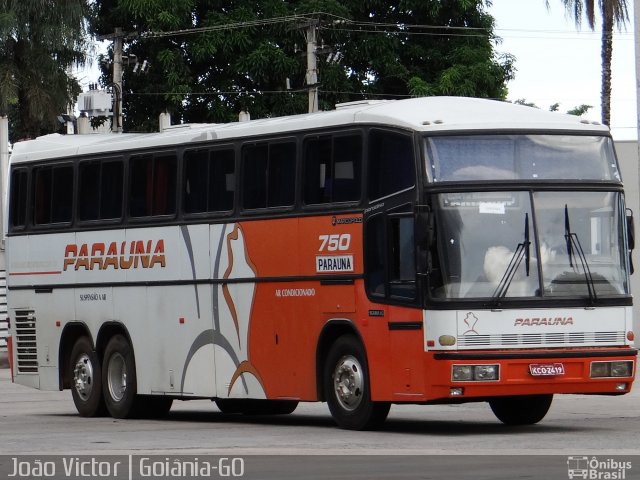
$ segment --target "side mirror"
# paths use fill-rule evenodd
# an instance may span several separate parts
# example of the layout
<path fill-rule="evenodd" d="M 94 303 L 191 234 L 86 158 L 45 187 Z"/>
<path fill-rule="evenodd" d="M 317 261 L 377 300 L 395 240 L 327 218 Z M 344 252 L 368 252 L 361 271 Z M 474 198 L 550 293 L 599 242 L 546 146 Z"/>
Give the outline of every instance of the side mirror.
<path fill-rule="evenodd" d="M 634 220 L 633 213 L 631 209 L 626 209 L 627 240 L 627 244 L 629 259 L 630 270 L 630 274 L 634 274 L 634 267 L 632 257 L 632 252 L 635 247 L 635 235 Z"/>
<path fill-rule="evenodd" d="M 633 250 L 635 247 L 635 234 L 634 221 L 633 212 L 627 208 L 626 213 L 627 230 L 628 248 L 629 250 Z"/>

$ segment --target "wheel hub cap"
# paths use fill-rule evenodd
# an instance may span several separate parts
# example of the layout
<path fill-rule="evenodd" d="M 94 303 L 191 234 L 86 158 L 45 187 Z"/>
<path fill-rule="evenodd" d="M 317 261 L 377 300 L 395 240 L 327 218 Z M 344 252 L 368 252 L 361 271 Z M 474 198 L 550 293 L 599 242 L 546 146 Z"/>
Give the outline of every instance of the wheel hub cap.
<path fill-rule="evenodd" d="M 108 388 L 112 399 L 118 402 L 122 400 L 125 394 L 127 387 L 127 381 L 126 364 L 123 356 L 119 353 L 115 353 L 110 357 L 107 372 Z"/>
<path fill-rule="evenodd" d="M 90 397 L 93 385 L 93 378 L 94 376 L 92 364 L 87 354 L 82 354 L 77 360 L 74 369 L 74 384 L 76 391 L 82 400 L 85 401 Z"/>
<path fill-rule="evenodd" d="M 351 356 L 344 356 L 338 363 L 334 372 L 333 378 L 336 397 L 343 409 L 350 410 L 355 410 L 359 405 L 362 399 L 364 379 L 361 365 L 355 357 Z"/>

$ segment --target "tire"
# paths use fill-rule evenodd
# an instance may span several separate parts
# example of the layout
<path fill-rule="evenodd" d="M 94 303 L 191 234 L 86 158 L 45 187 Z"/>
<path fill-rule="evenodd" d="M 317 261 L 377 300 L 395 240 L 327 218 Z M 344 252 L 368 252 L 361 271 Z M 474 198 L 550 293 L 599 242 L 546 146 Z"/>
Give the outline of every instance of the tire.
<path fill-rule="evenodd" d="M 503 423 L 510 426 L 531 425 L 538 423 L 545 417 L 551 405 L 553 399 L 553 395 L 531 395 L 528 396 L 498 397 L 489 401 L 490 408 L 498 419 Z"/>
<path fill-rule="evenodd" d="M 337 424 L 342 428 L 352 430 L 364 430 L 373 429 L 381 425 L 387 417 L 390 407 L 390 402 L 372 402 L 370 394 L 370 387 L 368 367 L 364 348 L 360 341 L 353 335 L 343 335 L 337 339 L 330 349 L 325 363 L 323 383 L 325 396 L 332 416 Z"/>
<path fill-rule="evenodd" d="M 149 395 L 141 396 L 139 395 L 135 402 L 140 404 L 139 412 L 141 417 L 152 419 L 164 418 L 169 412 L 173 403 L 173 398 L 164 396 Z"/>
<path fill-rule="evenodd" d="M 84 417 L 89 417 L 104 416 L 107 412 L 103 395 L 102 384 L 102 378 L 100 361 L 88 337 L 82 335 L 75 343 L 72 349 L 69 366 L 70 378 L 72 378 L 72 383 L 71 390 L 74 403 L 79 414 Z"/>
<path fill-rule="evenodd" d="M 252 399 L 217 399 L 215 402 L 220 411 L 224 414 L 264 415 L 282 415 L 291 414 L 297 407 L 299 401 L 289 400 L 274 400 Z"/>
<path fill-rule="evenodd" d="M 130 418 L 140 416 L 143 400 L 137 396 L 137 382 L 135 361 L 133 351 L 129 343 L 123 335 L 118 334 L 112 337 L 108 342 L 103 359 L 102 378 L 103 389 L 106 407 L 113 418 Z"/>

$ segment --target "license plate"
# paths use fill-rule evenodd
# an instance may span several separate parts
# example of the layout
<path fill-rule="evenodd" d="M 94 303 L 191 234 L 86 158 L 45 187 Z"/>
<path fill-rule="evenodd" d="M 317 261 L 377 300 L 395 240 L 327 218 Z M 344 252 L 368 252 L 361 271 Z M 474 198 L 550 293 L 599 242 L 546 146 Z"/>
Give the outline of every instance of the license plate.
<path fill-rule="evenodd" d="M 563 375 L 565 374 L 564 365 L 561 363 L 556 363 L 552 364 L 529 364 L 529 370 L 532 376 L 552 376 Z"/>

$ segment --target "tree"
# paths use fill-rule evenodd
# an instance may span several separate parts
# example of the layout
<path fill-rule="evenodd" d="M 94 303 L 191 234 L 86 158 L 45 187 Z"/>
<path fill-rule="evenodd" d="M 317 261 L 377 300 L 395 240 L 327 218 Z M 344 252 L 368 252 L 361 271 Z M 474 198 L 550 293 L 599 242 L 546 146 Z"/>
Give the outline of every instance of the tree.
<path fill-rule="evenodd" d="M 84 64 L 87 45 L 85 34 L 86 17 L 88 13 L 87 0 L 0 0 L 0 114 L 9 116 L 11 140 L 31 138 L 58 130 L 60 126 L 56 116 L 67 112 L 68 106 L 74 102 L 80 88 L 76 80 L 68 74 L 67 68 L 74 64 Z"/>
<path fill-rule="evenodd" d="M 335 103 L 370 98 L 397 98 L 439 94 L 505 98 L 505 84 L 513 75 L 513 60 L 509 55 L 499 56 L 494 51 L 493 19 L 485 10 L 486 0 L 405 0 L 392 2 L 379 0 L 184 0 L 96 0 L 92 32 L 106 35 L 119 26 L 126 32 L 140 32 L 138 37 L 126 42 L 125 52 L 147 60 L 152 66 L 147 75 L 134 74 L 131 68 L 124 70 L 124 96 L 125 130 L 156 130 L 158 113 L 169 111 L 177 122 L 225 122 L 236 119 L 242 109 L 256 118 L 306 112 L 307 106 L 305 33 L 312 22 L 319 22 L 320 109 L 332 109 Z M 105 66 L 101 83 L 108 84 L 111 80 L 110 66 Z M 198 34 L 168 33 L 203 28 Z"/>
<path fill-rule="evenodd" d="M 613 27 L 620 29 L 629 21 L 627 0 L 598 0 L 597 4 L 602 18 L 602 34 L 601 45 L 602 67 L 601 101 L 602 113 L 602 123 L 610 126 L 611 102 L 611 67 L 613 48 Z M 595 30 L 595 14 L 596 0 L 561 0 L 568 14 L 572 15 L 577 26 L 581 26 L 584 13 L 591 30 Z M 549 1 L 545 0 L 548 8 L 549 8 Z"/>
<path fill-rule="evenodd" d="M 571 115 L 580 116 L 585 115 L 592 107 L 591 105 L 581 104 L 570 109 L 566 113 Z M 512 102 L 515 104 L 532 107 L 535 108 L 539 108 L 535 103 L 527 101 L 526 99 L 522 98 L 523 99 L 518 99 Z M 558 112 L 561 104 L 557 102 L 549 106 L 549 111 L 554 112 Z"/>

